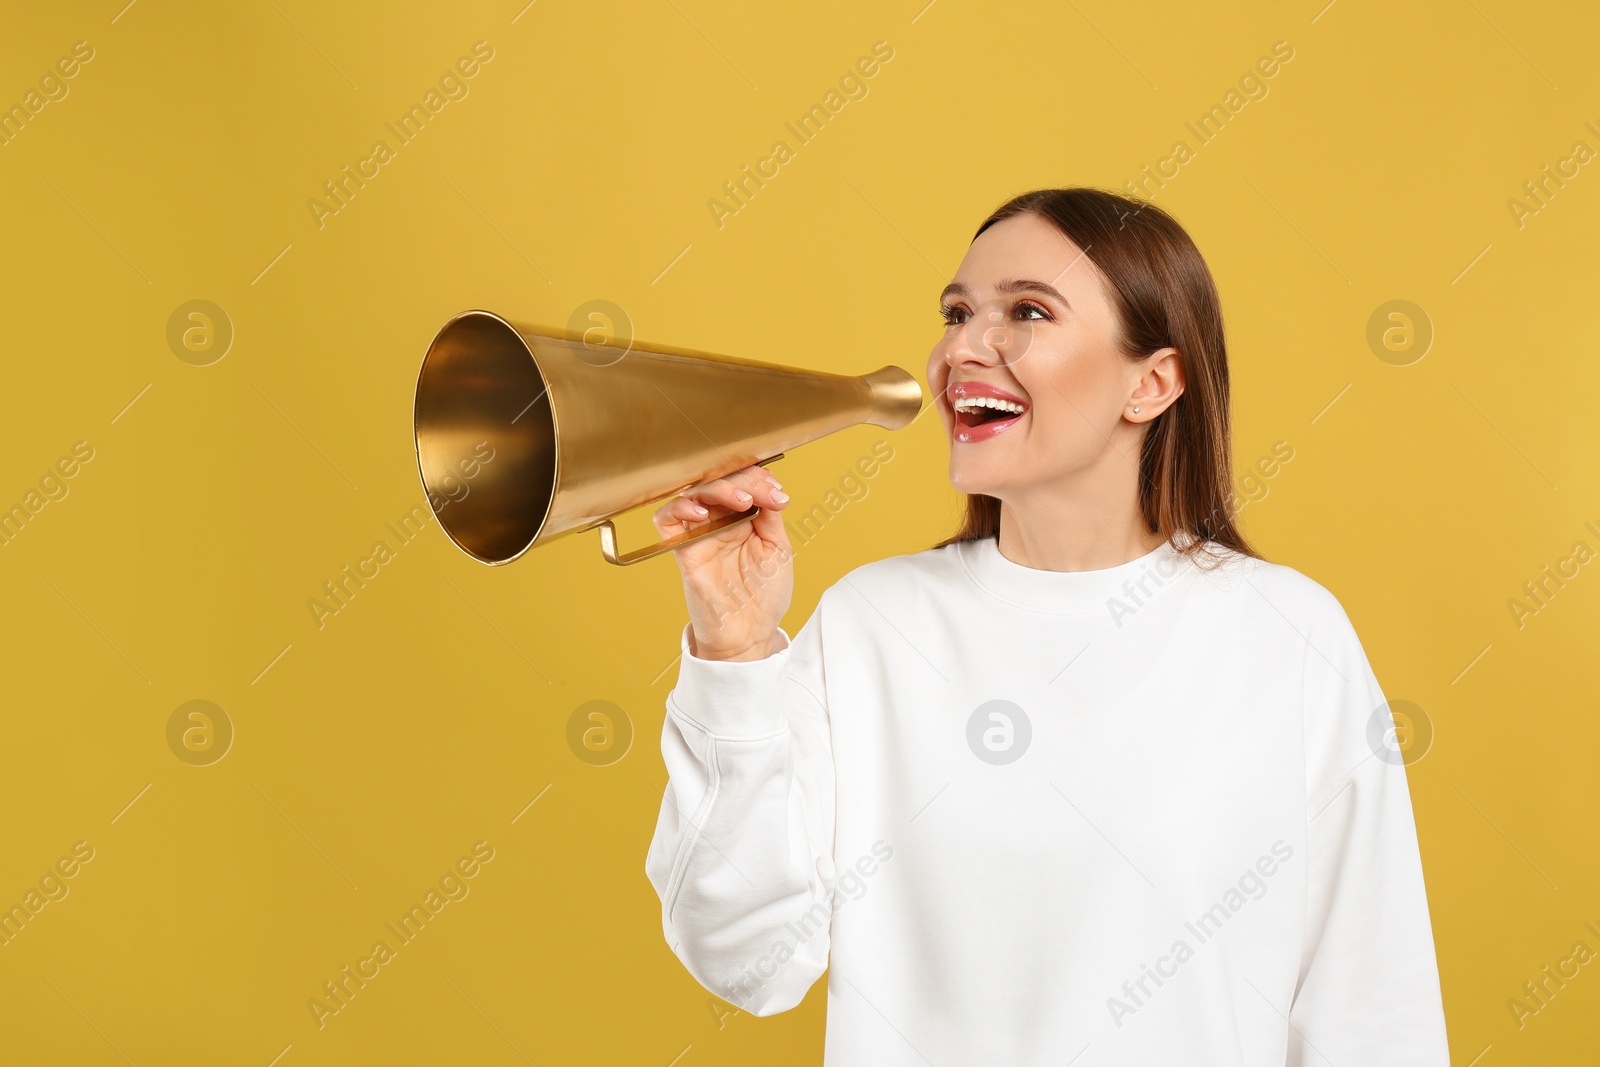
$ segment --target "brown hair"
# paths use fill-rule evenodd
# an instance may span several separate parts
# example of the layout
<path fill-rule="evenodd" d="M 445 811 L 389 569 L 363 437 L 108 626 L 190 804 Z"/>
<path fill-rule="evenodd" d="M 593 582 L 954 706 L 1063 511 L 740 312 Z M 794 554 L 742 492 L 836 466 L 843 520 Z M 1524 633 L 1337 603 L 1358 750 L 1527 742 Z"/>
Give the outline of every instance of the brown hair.
<path fill-rule="evenodd" d="M 1179 223 L 1159 207 L 1108 190 L 1077 187 L 1033 190 L 1009 200 L 982 222 L 973 239 L 1004 218 L 1027 214 L 1039 215 L 1074 242 L 1101 272 L 1118 319 L 1120 347 L 1129 360 L 1141 361 L 1165 346 L 1178 350 L 1185 376 L 1185 392 L 1145 428 L 1139 459 L 1139 506 L 1149 529 L 1171 544 L 1180 531 L 1191 538 L 1177 547 L 1192 560 L 1212 542 L 1248 557 L 1261 558 L 1235 526 L 1231 484 L 1229 376 L 1221 308 L 1214 281 L 1198 249 Z M 981 494 L 967 494 L 965 519 L 957 533 L 933 547 L 999 536 L 1001 500 Z"/>

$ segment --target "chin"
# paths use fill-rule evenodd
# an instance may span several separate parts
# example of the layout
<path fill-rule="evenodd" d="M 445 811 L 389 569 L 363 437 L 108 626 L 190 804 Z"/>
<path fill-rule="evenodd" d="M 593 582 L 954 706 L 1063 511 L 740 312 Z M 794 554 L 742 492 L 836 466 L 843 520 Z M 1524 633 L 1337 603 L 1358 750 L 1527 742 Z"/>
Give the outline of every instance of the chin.
<path fill-rule="evenodd" d="M 953 462 L 950 467 L 949 478 L 952 487 L 965 494 L 976 495 L 999 496 L 1004 488 L 999 479 L 990 472 L 978 469 L 976 464 L 960 462 Z"/>

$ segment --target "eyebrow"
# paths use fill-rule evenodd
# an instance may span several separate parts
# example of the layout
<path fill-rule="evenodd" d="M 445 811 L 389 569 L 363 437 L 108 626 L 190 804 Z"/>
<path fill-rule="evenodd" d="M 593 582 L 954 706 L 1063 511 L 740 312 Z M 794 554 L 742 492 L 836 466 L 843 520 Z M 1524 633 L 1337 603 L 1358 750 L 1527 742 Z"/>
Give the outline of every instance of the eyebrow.
<path fill-rule="evenodd" d="M 1047 283 L 1030 279 L 1004 279 L 996 284 L 996 289 L 1003 293 L 1029 293 L 1050 298 L 1069 308 L 1071 303 L 1056 289 Z M 951 283 L 940 294 L 941 305 L 952 296 L 969 297 L 973 294 L 968 287 L 960 283 Z"/>

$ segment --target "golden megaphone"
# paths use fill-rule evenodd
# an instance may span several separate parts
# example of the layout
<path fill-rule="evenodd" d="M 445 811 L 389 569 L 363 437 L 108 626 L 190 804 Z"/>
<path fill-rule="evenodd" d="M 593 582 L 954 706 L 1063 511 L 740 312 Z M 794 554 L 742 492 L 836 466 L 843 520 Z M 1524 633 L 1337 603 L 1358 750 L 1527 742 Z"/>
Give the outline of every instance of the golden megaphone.
<path fill-rule="evenodd" d="M 440 525 L 456 545 L 478 561 L 499 566 L 568 532 L 599 527 L 603 557 L 619 566 L 639 562 L 756 516 L 757 506 L 631 552 L 618 552 L 614 516 L 756 463 L 772 462 L 788 450 L 861 422 L 895 430 L 909 424 L 922 408 L 923 392 L 914 376 L 894 365 L 857 377 L 512 323 L 487 311 L 469 311 L 452 318 L 431 342 L 419 373 L 414 410 L 415 449 L 422 482 Z M 458 496 L 452 491 L 470 477 L 470 489 Z"/>

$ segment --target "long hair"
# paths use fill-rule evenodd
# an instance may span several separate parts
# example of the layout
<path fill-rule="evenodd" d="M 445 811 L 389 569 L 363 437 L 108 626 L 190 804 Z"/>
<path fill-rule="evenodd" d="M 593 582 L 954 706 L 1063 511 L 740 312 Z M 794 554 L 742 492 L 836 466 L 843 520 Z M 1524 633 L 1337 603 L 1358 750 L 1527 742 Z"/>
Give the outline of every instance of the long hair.
<path fill-rule="evenodd" d="M 997 221 L 1030 213 L 1051 223 L 1082 250 L 1104 276 L 1119 324 L 1120 350 L 1127 359 L 1138 363 L 1164 347 L 1176 348 L 1185 374 L 1185 391 L 1144 429 L 1138 467 L 1140 509 L 1148 529 L 1192 559 L 1211 552 L 1208 541 L 1248 557 L 1261 558 L 1236 527 L 1231 482 L 1229 375 L 1220 302 L 1212 276 L 1195 244 L 1179 223 L 1159 207 L 1108 190 L 1077 187 L 1033 190 L 1009 200 L 988 217 L 974 234 L 974 240 Z M 967 493 L 965 517 L 959 531 L 933 548 L 999 536 L 1001 505 L 999 498 Z"/>

